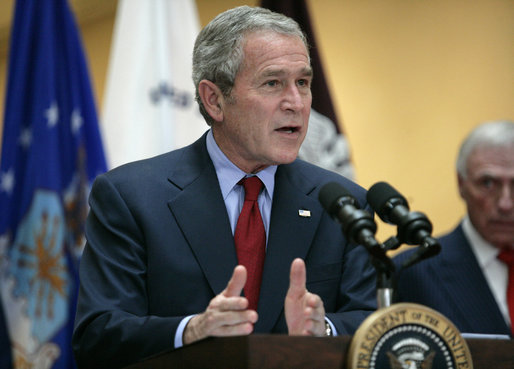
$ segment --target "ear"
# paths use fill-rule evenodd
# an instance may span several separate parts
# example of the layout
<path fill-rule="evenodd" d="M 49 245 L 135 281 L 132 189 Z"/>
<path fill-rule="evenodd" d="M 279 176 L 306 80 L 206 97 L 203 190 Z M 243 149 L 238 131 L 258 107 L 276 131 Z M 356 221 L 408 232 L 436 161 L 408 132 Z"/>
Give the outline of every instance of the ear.
<path fill-rule="evenodd" d="M 460 197 L 464 199 L 464 192 L 465 190 L 464 185 L 465 179 L 459 174 L 457 174 L 458 185 Z"/>
<path fill-rule="evenodd" d="M 213 120 L 219 122 L 223 121 L 223 112 L 221 108 L 222 94 L 220 90 L 217 85 L 210 81 L 206 80 L 199 81 L 198 92 L 202 102 L 206 110 Z"/>

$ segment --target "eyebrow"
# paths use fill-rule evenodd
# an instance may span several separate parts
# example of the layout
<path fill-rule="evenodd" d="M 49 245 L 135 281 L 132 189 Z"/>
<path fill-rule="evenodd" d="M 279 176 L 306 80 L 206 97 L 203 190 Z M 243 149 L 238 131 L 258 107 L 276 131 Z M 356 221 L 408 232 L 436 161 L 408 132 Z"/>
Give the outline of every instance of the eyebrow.
<path fill-rule="evenodd" d="M 273 77 L 285 75 L 286 73 L 284 69 L 272 69 L 265 71 L 262 75 L 262 77 Z M 302 75 L 307 77 L 311 77 L 313 75 L 313 71 L 311 67 L 304 67 L 298 72 Z"/>

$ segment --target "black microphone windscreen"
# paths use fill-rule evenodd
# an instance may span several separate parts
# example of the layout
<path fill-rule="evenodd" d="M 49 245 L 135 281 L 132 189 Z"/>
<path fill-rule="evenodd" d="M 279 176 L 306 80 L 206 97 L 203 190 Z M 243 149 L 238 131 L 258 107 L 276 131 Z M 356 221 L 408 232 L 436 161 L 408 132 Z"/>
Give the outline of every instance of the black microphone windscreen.
<path fill-rule="evenodd" d="M 386 182 L 379 182 L 370 187 L 367 193 L 366 197 L 368 202 L 375 211 L 381 216 L 382 212 L 386 211 L 385 207 L 388 201 L 393 198 L 401 201 L 402 205 L 409 207 L 407 201 L 399 192 Z"/>
<path fill-rule="evenodd" d="M 319 193 L 318 198 L 324 209 L 332 216 L 337 213 L 338 209 L 338 199 L 344 196 L 351 196 L 350 192 L 345 188 L 339 184 L 334 182 L 331 182 L 326 184 L 321 188 Z"/>

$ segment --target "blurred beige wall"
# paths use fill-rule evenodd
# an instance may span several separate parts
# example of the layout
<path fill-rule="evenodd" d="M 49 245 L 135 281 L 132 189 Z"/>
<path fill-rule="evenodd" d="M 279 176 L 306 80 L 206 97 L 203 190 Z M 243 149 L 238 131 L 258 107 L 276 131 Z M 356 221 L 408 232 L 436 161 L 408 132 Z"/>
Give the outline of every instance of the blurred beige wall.
<path fill-rule="evenodd" d="M 407 197 L 412 209 L 425 212 L 434 223 L 435 235 L 454 227 L 464 212 L 464 208 L 458 196 L 454 171 L 454 164 L 457 147 L 467 132 L 478 123 L 487 120 L 507 118 L 514 119 L 514 0 L 309 0 L 309 4 L 320 48 L 335 104 L 351 147 L 357 182 L 368 189 L 376 181 L 387 180 Z M 115 0 L 102 0 L 103 4 L 112 4 L 98 18 L 82 16 L 80 7 L 92 0 L 72 0 L 78 14 L 98 104 L 100 111 L 114 19 Z M 205 24 L 221 11 L 242 4 L 257 5 L 260 1 L 216 0 L 197 0 L 201 24 Z M 3 108 L 6 65 L 5 54 L 0 55 L 1 113 Z M 394 230 L 379 223 L 379 239 L 384 240 Z"/>

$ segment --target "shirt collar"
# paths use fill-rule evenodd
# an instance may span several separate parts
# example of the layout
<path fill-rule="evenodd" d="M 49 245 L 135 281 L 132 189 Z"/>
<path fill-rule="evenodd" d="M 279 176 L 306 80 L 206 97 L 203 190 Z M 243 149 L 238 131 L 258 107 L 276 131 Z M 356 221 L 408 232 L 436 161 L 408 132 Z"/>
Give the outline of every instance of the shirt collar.
<path fill-rule="evenodd" d="M 206 142 L 208 153 L 214 165 L 220 186 L 223 198 L 225 200 L 230 192 L 242 177 L 251 175 L 244 172 L 231 162 L 221 150 L 214 139 L 211 128 L 208 133 Z M 265 168 L 256 174 L 263 183 L 268 194 L 271 200 L 273 198 L 274 182 L 277 166 L 273 165 Z"/>
<path fill-rule="evenodd" d="M 482 269 L 487 268 L 488 265 L 496 259 L 499 252 L 498 248 L 486 241 L 482 237 L 474 227 L 471 222 L 468 215 L 466 215 L 462 222 L 463 231 L 471 246 L 480 265 Z"/>

